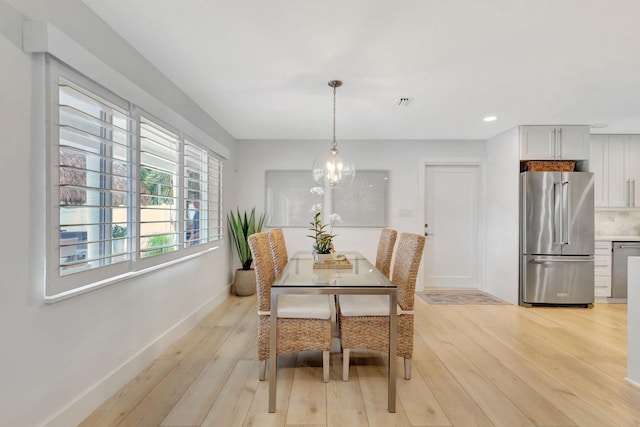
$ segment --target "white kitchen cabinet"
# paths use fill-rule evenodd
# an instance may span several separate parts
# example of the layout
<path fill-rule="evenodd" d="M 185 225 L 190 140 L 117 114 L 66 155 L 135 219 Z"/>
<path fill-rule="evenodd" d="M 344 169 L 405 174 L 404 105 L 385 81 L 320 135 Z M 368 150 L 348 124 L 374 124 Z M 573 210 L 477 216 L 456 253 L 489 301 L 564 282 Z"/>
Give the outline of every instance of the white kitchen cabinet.
<path fill-rule="evenodd" d="M 590 171 L 594 172 L 595 182 L 595 206 L 599 208 L 640 208 L 640 135 L 591 135 L 591 150 Z"/>
<path fill-rule="evenodd" d="M 612 245 L 611 241 L 600 241 L 596 240 L 595 243 L 594 266 L 594 297 L 611 297 L 611 267 Z"/>
<path fill-rule="evenodd" d="M 594 174 L 594 206 L 597 208 L 604 208 L 608 207 L 608 148 L 609 148 L 607 135 L 591 135 L 591 154 L 589 164 L 589 171 Z"/>
<path fill-rule="evenodd" d="M 590 143 L 589 126 L 578 125 L 556 126 L 547 126 L 529 125 L 520 127 L 520 156 L 521 160 L 588 160 L 590 153 Z"/>

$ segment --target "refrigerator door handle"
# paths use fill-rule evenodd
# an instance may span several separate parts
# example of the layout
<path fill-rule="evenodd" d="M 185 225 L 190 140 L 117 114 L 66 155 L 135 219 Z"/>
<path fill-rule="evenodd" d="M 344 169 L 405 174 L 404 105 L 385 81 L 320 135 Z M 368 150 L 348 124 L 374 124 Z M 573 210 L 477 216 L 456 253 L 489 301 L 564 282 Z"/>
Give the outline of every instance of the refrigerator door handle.
<path fill-rule="evenodd" d="M 527 208 L 526 197 L 521 197 L 521 205 L 520 210 L 521 216 L 520 220 L 521 244 L 521 252 L 527 253 L 527 241 L 526 236 L 527 234 L 524 226 L 522 225 L 526 224 L 526 216 Z M 520 182 L 521 186 L 520 190 L 522 195 L 526 194 L 527 188 L 527 182 L 524 175 L 521 175 L 521 179 Z"/>
<path fill-rule="evenodd" d="M 562 212 L 563 202 L 562 193 L 563 189 L 557 187 L 562 187 L 562 183 L 553 183 L 554 195 L 554 217 L 553 224 L 554 222 L 553 233 L 553 243 L 559 245 L 563 244 L 563 216 Z"/>
<path fill-rule="evenodd" d="M 566 233 L 562 237 L 562 244 L 571 244 L 571 230 L 572 226 L 571 221 L 571 210 L 570 195 L 571 193 L 570 188 L 570 184 L 567 180 L 562 183 L 562 203 L 563 201 L 562 210 L 562 215 L 563 219 L 562 230 Z"/>
<path fill-rule="evenodd" d="M 593 262 L 594 260 L 592 256 L 584 257 L 564 257 L 560 256 L 554 257 L 545 257 L 542 256 L 538 257 L 534 257 L 532 260 L 533 263 L 538 263 L 561 262 Z"/>

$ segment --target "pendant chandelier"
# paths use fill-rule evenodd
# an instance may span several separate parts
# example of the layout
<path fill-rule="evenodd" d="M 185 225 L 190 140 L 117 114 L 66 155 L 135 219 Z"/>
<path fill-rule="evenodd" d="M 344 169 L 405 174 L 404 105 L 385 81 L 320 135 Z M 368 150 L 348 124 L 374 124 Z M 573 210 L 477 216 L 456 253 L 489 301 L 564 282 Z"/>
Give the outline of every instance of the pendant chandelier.
<path fill-rule="evenodd" d="M 331 80 L 328 84 L 333 90 L 333 136 L 331 148 L 329 151 L 322 154 L 316 159 L 313 165 L 312 172 L 314 181 L 319 185 L 323 187 L 327 185 L 332 188 L 344 188 L 350 185 L 353 181 L 356 172 L 354 164 L 341 156 L 338 150 L 335 134 L 336 122 L 336 88 L 342 85 L 341 80 Z"/>

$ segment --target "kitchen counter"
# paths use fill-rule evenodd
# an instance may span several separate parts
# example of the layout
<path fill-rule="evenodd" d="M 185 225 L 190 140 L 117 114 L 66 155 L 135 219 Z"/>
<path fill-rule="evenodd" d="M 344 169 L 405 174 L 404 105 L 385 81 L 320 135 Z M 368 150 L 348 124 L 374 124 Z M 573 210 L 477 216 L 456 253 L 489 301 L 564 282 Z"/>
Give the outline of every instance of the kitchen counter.
<path fill-rule="evenodd" d="M 604 236 L 596 235 L 593 240 L 600 241 L 640 241 L 640 236 Z"/>

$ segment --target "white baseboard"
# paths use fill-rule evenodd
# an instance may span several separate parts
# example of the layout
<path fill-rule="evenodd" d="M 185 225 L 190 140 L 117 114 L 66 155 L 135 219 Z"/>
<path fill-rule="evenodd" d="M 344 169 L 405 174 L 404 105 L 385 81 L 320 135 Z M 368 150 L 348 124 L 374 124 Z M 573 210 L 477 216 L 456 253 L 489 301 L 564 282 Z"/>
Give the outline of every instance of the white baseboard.
<path fill-rule="evenodd" d="M 216 295 L 211 298 L 160 336 L 153 342 L 141 350 L 101 380 L 48 420 L 41 425 L 45 427 L 67 427 L 71 425 L 77 425 L 87 417 L 97 408 L 143 370 L 166 349 L 195 326 L 219 304 L 230 296 L 229 287 L 225 287 Z"/>
<path fill-rule="evenodd" d="M 640 383 L 637 382 L 628 377 L 625 377 L 625 381 L 632 385 L 633 386 L 639 389 L 640 389 Z"/>

